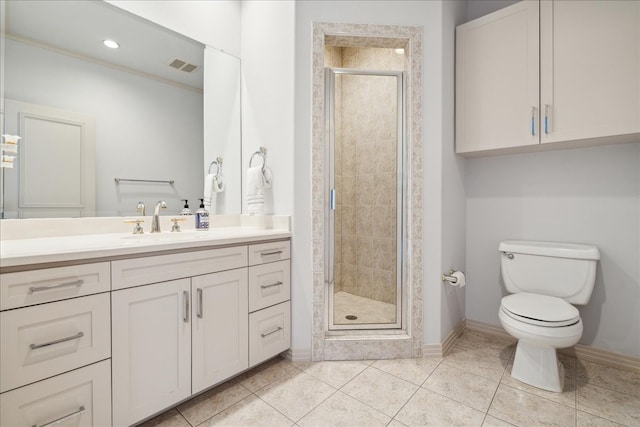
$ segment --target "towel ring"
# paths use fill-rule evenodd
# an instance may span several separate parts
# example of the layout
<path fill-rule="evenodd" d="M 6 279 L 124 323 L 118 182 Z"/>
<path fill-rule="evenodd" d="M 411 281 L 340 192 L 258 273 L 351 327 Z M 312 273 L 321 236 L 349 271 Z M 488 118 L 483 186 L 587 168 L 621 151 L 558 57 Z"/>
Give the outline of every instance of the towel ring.
<path fill-rule="evenodd" d="M 214 164 L 217 167 L 215 173 L 216 177 L 217 176 L 221 173 L 222 162 L 223 162 L 221 157 L 217 157 L 217 159 L 211 162 L 208 168 L 208 173 L 211 174 L 211 168 Z"/>
<path fill-rule="evenodd" d="M 258 151 L 255 152 L 251 155 L 249 163 L 249 167 L 252 167 L 252 163 L 254 158 L 256 155 L 261 157 L 262 159 L 262 171 L 264 174 L 266 163 L 266 157 L 267 149 L 264 147 L 260 147 Z"/>

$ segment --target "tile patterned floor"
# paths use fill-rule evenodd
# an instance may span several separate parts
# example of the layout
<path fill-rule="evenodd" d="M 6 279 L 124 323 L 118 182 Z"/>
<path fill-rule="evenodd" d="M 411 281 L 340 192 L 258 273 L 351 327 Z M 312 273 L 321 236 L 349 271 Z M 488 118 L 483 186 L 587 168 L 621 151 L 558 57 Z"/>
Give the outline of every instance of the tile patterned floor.
<path fill-rule="evenodd" d="M 536 389 L 512 379 L 510 373 L 515 347 L 513 341 L 468 331 L 456 344 L 452 352 L 444 358 L 361 361 L 293 363 L 278 358 L 264 364 L 143 424 L 144 427 L 269 426 L 354 426 L 374 427 L 433 426 L 569 426 L 573 427 L 640 426 L 640 373 L 618 369 L 561 355 L 566 372 L 565 391 L 559 394 Z"/>

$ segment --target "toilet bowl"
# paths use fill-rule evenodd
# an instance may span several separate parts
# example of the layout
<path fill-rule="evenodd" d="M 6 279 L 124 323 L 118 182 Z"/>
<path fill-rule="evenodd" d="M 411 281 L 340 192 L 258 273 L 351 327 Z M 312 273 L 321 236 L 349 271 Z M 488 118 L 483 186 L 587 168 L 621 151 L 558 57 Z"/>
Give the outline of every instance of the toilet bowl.
<path fill-rule="evenodd" d="M 550 391 L 561 392 L 564 386 L 564 369 L 562 365 L 557 359 L 556 349 L 570 347 L 576 344 L 581 337 L 583 330 L 583 325 L 575 307 L 558 298 L 532 294 L 520 293 L 504 297 L 499 312 L 499 319 L 503 327 L 509 334 L 518 339 L 518 343 L 511 374 L 513 378 L 533 386 Z M 539 300 L 538 296 L 556 300 L 565 304 L 575 311 L 575 316 L 571 310 L 554 310 L 546 306 L 532 305 Z M 521 297 L 523 296 L 531 297 L 532 303 L 531 308 L 520 314 L 513 307 L 513 301 L 508 301 L 512 297 Z M 535 315 L 538 319 L 531 317 L 532 307 L 544 307 L 540 314 Z"/>
<path fill-rule="evenodd" d="M 570 302 L 584 304 L 589 300 L 595 280 L 595 264 L 600 252 L 594 246 L 540 242 L 506 241 L 498 246 L 502 255 L 502 274 L 506 289 L 513 293 L 502 298 L 498 314 L 502 328 L 518 340 L 511 376 L 534 387 L 561 393 L 564 385 L 564 368 L 557 358 L 556 349 L 570 347 L 576 344 L 582 336 L 583 324 L 578 311 Z"/>

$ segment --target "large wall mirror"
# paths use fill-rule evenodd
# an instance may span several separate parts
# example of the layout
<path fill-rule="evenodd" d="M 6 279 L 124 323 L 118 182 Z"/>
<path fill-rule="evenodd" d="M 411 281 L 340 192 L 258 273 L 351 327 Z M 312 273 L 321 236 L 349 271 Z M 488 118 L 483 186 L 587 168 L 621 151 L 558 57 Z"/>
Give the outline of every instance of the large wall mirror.
<path fill-rule="evenodd" d="M 180 212 L 185 198 L 195 213 L 203 196 L 205 175 L 209 172 L 221 174 L 225 189 L 215 195 L 211 214 L 233 214 L 241 212 L 240 163 L 240 60 L 101 1 L 53 1 L 14 0 L 2 2 L 5 34 L 3 50 L 3 133 L 21 135 L 12 168 L 3 168 L 0 199 L 4 218 L 108 216 L 136 215 L 136 206 L 141 200 L 146 206 L 148 215 L 158 200 L 166 200 L 168 208 L 163 214 L 174 215 Z M 108 39 L 119 43 L 118 49 L 107 48 L 102 42 Z M 222 158 L 222 168 L 211 163 Z"/>

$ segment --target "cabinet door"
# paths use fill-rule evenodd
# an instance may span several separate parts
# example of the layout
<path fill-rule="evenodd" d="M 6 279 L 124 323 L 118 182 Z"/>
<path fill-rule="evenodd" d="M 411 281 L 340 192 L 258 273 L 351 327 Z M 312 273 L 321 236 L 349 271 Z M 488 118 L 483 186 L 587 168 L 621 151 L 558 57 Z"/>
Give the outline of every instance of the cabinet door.
<path fill-rule="evenodd" d="M 457 27 L 456 58 L 456 152 L 460 153 L 539 144 L 539 2 L 527 0 Z"/>
<path fill-rule="evenodd" d="M 247 268 L 200 276 L 192 278 L 193 304 L 193 352 L 192 356 L 193 392 L 196 393 L 240 372 L 248 367 L 248 275 Z"/>
<path fill-rule="evenodd" d="M 131 425 L 190 396 L 191 392 L 190 350 L 191 346 L 190 299 L 190 279 L 182 279 L 173 281 L 112 292 L 112 334 L 113 398 L 113 424 L 117 426 Z"/>
<path fill-rule="evenodd" d="M 547 126 L 542 128 L 542 143 L 638 133 L 640 129 L 640 1 L 557 0 L 553 1 L 543 0 L 541 4 L 541 106 L 543 117 L 547 116 Z"/>

